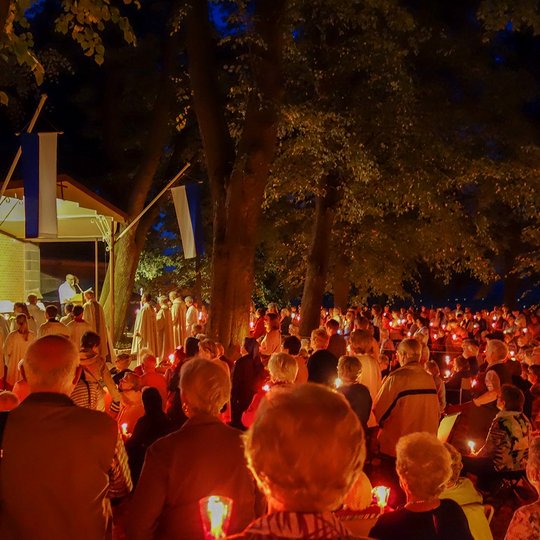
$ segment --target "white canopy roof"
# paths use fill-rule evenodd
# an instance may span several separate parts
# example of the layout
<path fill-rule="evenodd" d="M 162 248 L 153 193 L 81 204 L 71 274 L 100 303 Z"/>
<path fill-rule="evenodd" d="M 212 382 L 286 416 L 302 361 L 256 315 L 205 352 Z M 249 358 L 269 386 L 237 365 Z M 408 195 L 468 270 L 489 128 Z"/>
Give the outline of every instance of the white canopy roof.
<path fill-rule="evenodd" d="M 111 222 L 124 223 L 127 216 L 120 210 L 66 175 L 59 175 L 57 185 L 57 197 L 56 201 L 58 224 L 58 238 L 38 238 L 28 239 L 32 242 L 72 242 L 102 240 L 102 231 L 97 222 L 106 220 L 110 226 Z M 12 182 L 6 191 L 4 201 L 0 203 L 0 232 L 25 241 L 24 187 L 21 182 Z"/>

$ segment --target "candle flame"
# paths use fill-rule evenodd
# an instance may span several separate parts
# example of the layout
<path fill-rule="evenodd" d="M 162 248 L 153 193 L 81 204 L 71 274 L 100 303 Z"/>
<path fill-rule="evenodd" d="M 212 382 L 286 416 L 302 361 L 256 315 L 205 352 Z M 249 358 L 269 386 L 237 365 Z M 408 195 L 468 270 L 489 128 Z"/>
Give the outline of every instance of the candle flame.
<path fill-rule="evenodd" d="M 270 390 L 270 386 L 269 384 L 265 384 L 266 385 L 263 385 L 262 389 L 264 390 L 262 391 L 268 392 Z"/>
<path fill-rule="evenodd" d="M 383 509 L 387 506 L 390 493 L 390 488 L 385 486 L 377 486 L 372 489 L 372 494 L 375 498 L 378 506 Z"/>
<path fill-rule="evenodd" d="M 342 384 L 342 380 L 340 378 L 336 378 L 334 382 L 334 386 L 337 388 L 339 388 Z"/>
<path fill-rule="evenodd" d="M 229 508 L 227 503 L 216 496 L 210 496 L 208 502 L 207 509 L 208 517 L 210 521 L 210 533 L 215 540 L 225 538 L 225 533 L 223 529 L 224 524 L 229 512 Z"/>
<path fill-rule="evenodd" d="M 472 454 L 473 452 L 474 454 L 475 446 L 475 442 L 471 440 L 469 440 L 467 444 Z"/>
<path fill-rule="evenodd" d="M 121 431 L 124 436 L 127 436 L 128 432 L 127 430 L 128 426 L 128 423 L 122 423 L 121 426 Z"/>
<path fill-rule="evenodd" d="M 168 357 L 168 358 L 171 362 L 174 361 L 175 357 L 175 355 L 174 354 L 170 354 Z"/>

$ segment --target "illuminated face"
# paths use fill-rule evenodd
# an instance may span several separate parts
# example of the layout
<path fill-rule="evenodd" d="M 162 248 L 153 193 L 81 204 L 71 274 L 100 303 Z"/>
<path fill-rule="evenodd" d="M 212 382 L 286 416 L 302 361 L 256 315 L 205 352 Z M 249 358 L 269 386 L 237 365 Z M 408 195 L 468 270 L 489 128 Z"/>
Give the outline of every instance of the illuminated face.
<path fill-rule="evenodd" d="M 69 274 L 67 275 L 66 276 L 66 281 L 70 286 L 74 286 L 75 282 L 75 276 Z"/>

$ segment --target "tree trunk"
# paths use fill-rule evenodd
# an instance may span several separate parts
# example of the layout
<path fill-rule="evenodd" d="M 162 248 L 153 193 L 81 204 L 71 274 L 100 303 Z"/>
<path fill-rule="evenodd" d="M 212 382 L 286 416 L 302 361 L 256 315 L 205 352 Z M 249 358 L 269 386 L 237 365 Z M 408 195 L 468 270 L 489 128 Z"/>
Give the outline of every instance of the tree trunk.
<path fill-rule="evenodd" d="M 325 288 L 331 250 L 332 228 L 334 220 L 334 209 L 338 200 L 338 178 L 333 175 L 328 175 L 320 189 L 325 193 L 317 197 L 314 226 L 311 246 L 307 262 L 307 267 L 301 306 L 301 316 L 300 335 L 309 336 L 312 330 L 319 327 L 321 303 Z"/>
<path fill-rule="evenodd" d="M 0 0 L 0 39 L 2 39 L 5 33 L 6 29 L 6 24 L 9 13 L 11 1 L 9 0 Z"/>
<path fill-rule="evenodd" d="M 163 149 L 171 135 L 169 122 L 174 94 L 174 86 L 172 77 L 176 71 L 179 46 L 178 33 L 169 36 L 164 46 L 163 61 L 163 68 L 153 110 L 151 123 L 143 157 L 135 175 L 124 187 L 126 193 L 129 197 L 128 204 L 128 223 L 136 218 L 144 208 L 161 164 Z M 157 205 L 115 245 L 115 318 L 114 322 L 115 336 L 118 340 L 122 335 L 133 288 L 137 265 L 142 251 L 148 230 L 157 215 L 158 207 Z M 103 306 L 110 325 L 109 266 L 99 301 Z"/>
<path fill-rule="evenodd" d="M 237 349 L 243 337 L 248 335 L 248 316 L 254 280 L 254 258 L 258 225 L 264 193 L 277 139 L 277 111 L 281 96 L 281 70 L 282 36 L 281 22 L 286 0 L 259 0 L 254 14 L 255 32 L 261 38 L 262 46 L 252 48 L 255 89 L 249 98 L 242 132 L 236 154 L 225 118 L 226 109 L 218 82 L 215 46 L 208 22 L 208 2 L 193 0 L 188 15 L 186 36 L 194 105 L 203 144 L 212 193 L 214 222 L 211 295 L 210 335 L 223 343 L 228 352 Z"/>
<path fill-rule="evenodd" d="M 139 223 L 138 226 L 133 227 L 115 246 L 115 274 L 114 278 L 115 302 L 114 334 L 117 340 L 123 335 L 125 328 L 125 322 L 130 304 L 136 272 L 140 256 L 144 247 L 146 236 L 159 211 L 157 204 Z M 100 302 L 104 308 L 108 325 L 112 328 L 110 316 L 110 266 L 108 266 L 105 279 L 100 297 Z"/>
<path fill-rule="evenodd" d="M 349 267 L 350 262 L 347 256 L 342 253 L 336 256 L 333 272 L 333 286 L 334 306 L 345 310 L 348 305 L 350 288 Z"/>

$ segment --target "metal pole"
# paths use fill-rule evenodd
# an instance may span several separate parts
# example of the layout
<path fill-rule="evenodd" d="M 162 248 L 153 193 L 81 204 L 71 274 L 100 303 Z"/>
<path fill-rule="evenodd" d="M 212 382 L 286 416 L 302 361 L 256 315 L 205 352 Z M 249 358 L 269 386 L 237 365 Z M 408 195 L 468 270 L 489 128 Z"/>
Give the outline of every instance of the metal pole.
<path fill-rule="evenodd" d="M 114 234 L 115 230 L 114 219 L 111 223 L 110 248 L 109 257 L 109 271 L 110 289 L 109 293 L 110 299 L 110 310 L 111 318 L 110 331 L 112 346 L 115 347 L 115 239 Z"/>
<path fill-rule="evenodd" d="M 0 205 L 3 200 L 4 194 L 6 190 L 10 180 L 14 172 L 20 158 L 22 154 L 22 149 L 19 145 L 17 152 L 1 188 L 0 195 Z M 27 128 L 26 132 L 31 133 L 35 125 L 43 107 L 48 96 L 45 94 L 43 94 L 40 99 L 39 103 L 33 116 Z"/>
<path fill-rule="evenodd" d="M 98 241 L 99 240 L 95 239 L 94 245 L 94 249 L 95 271 L 95 277 L 94 275 L 95 283 L 94 287 L 95 297 L 99 299 L 99 248 Z"/>
<path fill-rule="evenodd" d="M 185 172 L 190 166 L 189 161 L 177 174 L 144 209 L 140 213 L 121 233 L 115 241 L 119 241 L 143 216 L 161 197 Z"/>

